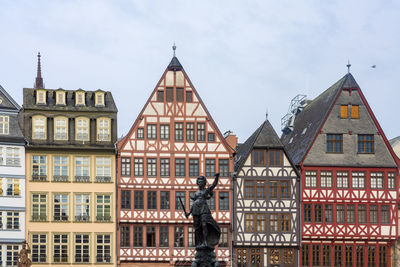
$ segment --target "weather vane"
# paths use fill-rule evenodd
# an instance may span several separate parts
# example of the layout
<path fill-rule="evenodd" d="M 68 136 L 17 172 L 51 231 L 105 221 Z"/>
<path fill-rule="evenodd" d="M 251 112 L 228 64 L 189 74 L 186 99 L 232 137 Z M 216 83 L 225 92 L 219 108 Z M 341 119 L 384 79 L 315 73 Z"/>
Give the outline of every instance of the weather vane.
<path fill-rule="evenodd" d="M 173 56 L 175 57 L 176 56 L 175 52 L 176 50 L 176 46 L 174 41 L 174 45 L 172 46 L 173 50 Z"/>
<path fill-rule="evenodd" d="M 349 60 L 348 59 L 348 64 L 346 65 L 348 69 L 348 73 L 350 73 L 350 69 L 351 65 Z"/>

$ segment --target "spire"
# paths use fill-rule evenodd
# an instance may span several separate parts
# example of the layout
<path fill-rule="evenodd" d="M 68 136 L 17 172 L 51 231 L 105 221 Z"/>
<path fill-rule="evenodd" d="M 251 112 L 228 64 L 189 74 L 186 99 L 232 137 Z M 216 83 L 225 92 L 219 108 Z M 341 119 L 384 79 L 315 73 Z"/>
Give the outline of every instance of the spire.
<path fill-rule="evenodd" d="M 41 64 L 40 60 L 41 56 L 39 51 L 37 56 L 38 58 L 37 72 L 37 76 L 35 80 L 34 88 L 37 89 L 39 89 L 44 88 L 43 77 L 42 79 L 41 72 Z"/>

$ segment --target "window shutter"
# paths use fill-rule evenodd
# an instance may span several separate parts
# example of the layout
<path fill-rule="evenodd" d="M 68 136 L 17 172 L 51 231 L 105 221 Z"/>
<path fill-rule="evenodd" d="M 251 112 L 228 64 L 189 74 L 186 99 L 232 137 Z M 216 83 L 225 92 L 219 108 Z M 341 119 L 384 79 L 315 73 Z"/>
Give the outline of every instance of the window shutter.
<path fill-rule="evenodd" d="M 359 117 L 359 107 L 358 105 L 354 105 L 353 107 L 352 105 L 352 118 L 354 119 L 358 119 Z"/>
<path fill-rule="evenodd" d="M 348 118 L 348 106 L 346 105 L 341 105 L 341 118 Z"/>
<path fill-rule="evenodd" d="M 20 194 L 19 186 L 19 182 L 16 182 L 14 185 L 14 196 L 19 196 Z"/>

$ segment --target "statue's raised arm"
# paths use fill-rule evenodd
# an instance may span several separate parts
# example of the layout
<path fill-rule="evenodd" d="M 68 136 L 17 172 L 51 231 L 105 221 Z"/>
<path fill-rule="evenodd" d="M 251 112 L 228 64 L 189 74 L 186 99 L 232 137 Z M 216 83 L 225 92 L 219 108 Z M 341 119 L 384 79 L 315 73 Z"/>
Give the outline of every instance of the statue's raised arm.
<path fill-rule="evenodd" d="M 216 186 L 217 186 L 220 174 L 218 172 L 217 174 L 216 172 L 215 177 L 213 184 L 210 185 L 207 189 L 207 190 L 210 194 Z"/>

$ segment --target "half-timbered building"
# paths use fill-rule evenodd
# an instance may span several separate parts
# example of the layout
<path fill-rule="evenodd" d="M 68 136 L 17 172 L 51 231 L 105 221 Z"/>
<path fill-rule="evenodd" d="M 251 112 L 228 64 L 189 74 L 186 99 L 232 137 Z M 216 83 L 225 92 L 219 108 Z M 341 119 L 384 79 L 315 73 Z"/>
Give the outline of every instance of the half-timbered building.
<path fill-rule="evenodd" d="M 237 267 L 252 266 L 298 266 L 298 252 L 300 244 L 300 187 L 300 175 L 291 161 L 281 141 L 268 120 L 266 120 L 238 149 L 235 159 L 235 172 L 233 186 L 234 203 L 233 226 L 233 259 Z"/>
<path fill-rule="evenodd" d="M 397 238 L 398 212 L 397 206 L 398 198 L 398 168 L 393 151 L 366 99 L 351 73 L 350 72 L 308 104 L 295 111 L 281 138 L 294 162 L 300 168 L 302 177 L 302 233 L 301 266 L 363 266 L 374 267 L 391 266 L 391 248 Z"/>
<path fill-rule="evenodd" d="M 177 58 L 174 56 L 127 135 L 118 144 L 118 213 L 118 259 L 120 266 L 134 266 L 138 263 L 144 266 L 169 266 L 189 264 L 194 257 L 194 233 L 191 218 L 186 219 L 178 198 L 183 200 L 187 212 L 191 203 L 190 195 L 198 189 L 196 179 L 200 174 L 212 179 L 217 171 L 221 176 L 213 198 L 209 202 L 212 214 L 221 227 L 221 239 L 216 251 L 218 260 L 225 263 L 230 262 L 231 192 L 232 187 L 230 177 L 233 167 L 232 151 L 214 121 Z"/>

